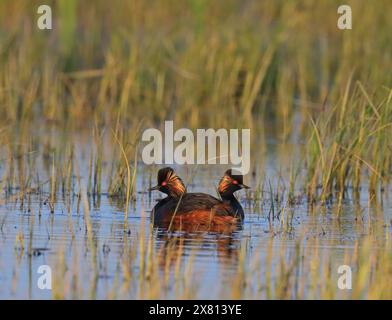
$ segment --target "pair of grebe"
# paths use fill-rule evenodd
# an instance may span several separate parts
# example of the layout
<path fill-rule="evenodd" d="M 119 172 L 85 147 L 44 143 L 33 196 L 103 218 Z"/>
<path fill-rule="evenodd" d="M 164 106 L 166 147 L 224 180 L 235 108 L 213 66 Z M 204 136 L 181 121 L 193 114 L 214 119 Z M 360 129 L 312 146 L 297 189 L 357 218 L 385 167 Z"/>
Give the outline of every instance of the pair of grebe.
<path fill-rule="evenodd" d="M 152 210 L 152 217 L 155 225 L 168 227 L 174 225 L 178 226 L 195 225 L 207 225 L 212 227 L 237 224 L 243 221 L 244 217 L 244 212 L 242 206 L 234 196 L 234 192 L 249 187 L 243 184 L 243 176 L 240 174 L 235 174 L 231 169 L 226 171 L 219 183 L 218 189 L 221 199 L 216 198 L 208 194 L 202 193 L 188 193 L 182 180 L 171 167 L 167 167 L 159 170 L 157 179 L 159 184 L 149 190 L 158 190 L 167 194 L 167 197 L 159 201 Z"/>

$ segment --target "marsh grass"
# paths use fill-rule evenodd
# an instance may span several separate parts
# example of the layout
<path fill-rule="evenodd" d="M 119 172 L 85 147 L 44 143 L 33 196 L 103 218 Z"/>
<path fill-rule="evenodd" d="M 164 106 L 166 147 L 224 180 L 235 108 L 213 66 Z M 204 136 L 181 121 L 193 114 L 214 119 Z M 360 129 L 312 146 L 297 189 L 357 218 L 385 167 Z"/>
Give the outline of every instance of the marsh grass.
<path fill-rule="evenodd" d="M 339 201 L 346 195 L 349 186 L 356 195 L 363 184 L 367 185 L 370 194 L 379 194 L 383 192 L 390 179 L 391 168 L 388 136 L 392 134 L 391 90 L 383 88 L 381 94 L 374 94 L 374 98 L 370 98 L 360 81 L 351 90 L 351 78 L 347 85 L 343 100 L 331 109 L 319 116 L 317 122 L 310 118 L 313 129 L 309 138 L 307 163 L 308 167 L 308 193 L 311 198 L 316 195 L 317 186 L 321 185 L 320 197 L 324 201 L 336 194 Z M 351 113 L 359 116 L 350 119 Z M 379 100 L 373 101 L 376 97 Z"/>
<path fill-rule="evenodd" d="M 354 28 L 348 32 L 336 29 L 338 1 L 213 1 L 116 1 L 109 3 L 99 0 L 92 6 L 86 2 L 73 0 L 48 1 L 56 14 L 53 30 L 49 32 L 37 30 L 35 13 L 40 1 L 0 1 L 0 205 L 13 203 L 39 219 L 48 207 L 51 214 L 46 235 L 52 242 L 58 211 L 67 210 L 67 229 L 71 236 L 71 260 L 65 247 L 58 250 L 54 258 L 57 264 L 53 298 L 95 298 L 99 279 L 102 239 L 96 236 L 91 216 L 92 208 L 99 210 L 101 197 L 108 196 L 114 207 L 125 213 L 122 234 L 122 254 L 116 257 L 116 271 L 106 295 L 111 298 L 193 298 L 198 296 L 198 284 L 192 251 L 184 260 L 185 238 L 173 235 L 162 248 L 155 248 L 155 230 L 145 227 L 147 208 L 143 210 L 143 222 L 136 238 L 130 236 L 129 213 L 137 201 L 144 201 L 145 190 L 137 190 L 140 172 L 148 170 L 146 186 L 155 178 L 155 168 L 145 170 L 140 163 L 140 133 L 147 127 L 161 128 L 164 120 L 174 120 L 177 127 L 202 128 L 250 128 L 252 133 L 252 165 L 250 177 L 255 188 L 246 194 L 245 202 L 248 209 L 269 222 L 265 261 L 256 253 L 250 260 L 251 250 L 245 240 L 238 254 L 237 271 L 231 286 L 221 288 L 222 297 L 282 299 L 297 298 L 375 298 L 390 299 L 391 260 L 390 230 L 380 231 L 374 220 L 382 215 L 383 201 L 389 193 L 392 168 L 392 95 L 391 20 L 385 13 L 392 7 L 389 0 L 379 0 L 376 6 L 367 0 L 352 1 Z M 298 205 L 306 203 L 310 217 L 323 219 L 329 206 L 337 205 L 334 214 L 341 219 L 347 201 L 356 206 L 358 224 L 366 222 L 367 236 L 357 241 L 354 255 L 347 249 L 344 254 L 346 262 L 357 267 L 358 277 L 354 278 L 355 290 L 345 293 L 336 288 L 331 257 L 305 232 L 297 235 L 293 220 Z M 27 253 L 32 253 L 35 220 L 31 218 L 28 233 L 19 230 L 14 236 L 17 266 L 25 251 L 25 233 L 28 234 Z M 280 163 L 275 176 L 265 174 L 266 154 L 272 149 Z M 90 268 L 88 294 L 79 271 Z M 278 248 L 274 238 L 294 237 L 295 246 L 282 242 Z M 7 231 L 8 213 L 0 218 L 0 233 Z M 88 266 L 81 266 L 84 253 L 90 257 Z M 19 276 L 18 269 L 13 275 L 13 291 Z M 73 219 L 75 205 L 77 217 L 82 210 L 82 221 Z M 31 204 L 32 198 L 39 198 L 38 209 Z M 275 148 L 266 148 L 272 138 Z M 74 242 L 83 237 L 83 247 Z M 362 206 L 365 197 L 369 208 Z M 380 242 L 376 237 L 386 235 Z"/>
<path fill-rule="evenodd" d="M 1 124 L 14 124 L 22 130 L 17 153 L 29 152 L 22 145 L 32 128 L 30 123 L 49 123 L 72 130 L 92 128 L 95 148 L 92 148 L 88 192 L 97 196 L 102 193 L 103 133 L 114 129 L 129 159 L 134 159 L 133 173 L 137 165 L 137 145 L 139 132 L 147 126 L 160 126 L 161 121 L 169 119 L 192 128 L 208 126 L 217 127 L 247 127 L 252 129 L 252 140 L 268 131 L 282 141 L 306 141 L 303 163 L 307 178 L 304 185 L 310 200 L 326 200 L 335 196 L 341 202 L 349 186 L 355 191 L 366 184 L 372 194 L 379 193 L 390 180 L 392 152 L 387 138 L 391 133 L 391 75 L 383 70 L 391 69 L 392 61 L 385 53 L 389 50 L 387 38 L 389 21 L 382 18 L 382 13 L 390 4 L 386 1 L 376 7 L 364 1 L 352 2 L 354 17 L 362 22 L 348 33 L 336 30 L 336 3 L 297 2 L 273 4 L 252 2 L 244 6 L 234 0 L 226 4 L 219 2 L 208 6 L 195 2 L 177 4 L 169 11 L 163 1 L 156 1 L 146 10 L 146 2 L 114 3 L 109 10 L 101 0 L 93 8 L 79 1 L 62 1 L 52 4 L 61 14 L 51 33 L 37 32 L 32 15 L 36 2 L 5 2 L 1 12 L 14 19 L 2 17 L 0 76 L 0 92 Z M 127 198 L 128 172 L 121 150 L 117 161 L 113 159 L 108 193 Z M 18 178 L 20 188 L 31 182 L 31 174 L 25 177 L 25 165 L 18 165 L 18 174 L 10 160 L 8 187 Z M 25 25 L 22 33 L 13 22 L 24 17 Z M 134 198 L 136 175 L 132 175 L 131 192 Z M 52 174 L 51 185 L 56 189 L 59 182 Z M 95 16 L 105 13 L 105 25 Z M 312 20 L 318 20 L 317 26 L 309 31 Z M 178 12 L 183 12 L 176 21 L 170 18 Z M 55 193 L 52 189 L 50 204 L 54 202 Z M 129 18 L 122 14 L 127 10 L 132 13 Z M 12 159 L 16 156 L 11 148 L 9 155 Z M 57 152 L 56 162 L 64 156 Z M 260 170 L 255 164 L 253 171 Z M 243 14 L 238 14 L 239 5 Z M 365 16 L 356 16 L 365 11 Z"/>

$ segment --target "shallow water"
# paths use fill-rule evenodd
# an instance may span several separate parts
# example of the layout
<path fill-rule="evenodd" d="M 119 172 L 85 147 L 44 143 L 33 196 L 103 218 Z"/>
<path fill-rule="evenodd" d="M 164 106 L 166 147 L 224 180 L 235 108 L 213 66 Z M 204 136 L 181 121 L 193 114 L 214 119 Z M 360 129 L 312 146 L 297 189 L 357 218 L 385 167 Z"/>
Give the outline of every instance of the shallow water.
<path fill-rule="evenodd" d="M 267 191 L 261 201 L 253 200 L 254 193 L 237 192 L 247 216 L 241 229 L 226 234 L 207 232 L 180 232 L 168 234 L 165 230 L 150 229 L 150 211 L 162 194 L 146 192 L 150 178 L 145 168 L 140 166 L 137 181 L 137 200 L 130 205 L 128 224 L 124 233 L 124 212 L 122 204 L 104 194 L 99 199 L 89 198 L 94 238 L 97 244 L 96 260 L 89 248 L 82 207 L 78 196 L 59 198 L 53 214 L 45 200 L 49 196 L 44 193 L 30 195 L 22 207 L 20 201 L 8 197 L 0 206 L 1 227 L 0 238 L 0 298 L 47 299 L 54 297 L 67 298 L 149 298 L 148 290 L 134 281 L 128 286 L 122 286 L 124 274 L 122 267 L 124 253 L 134 250 L 135 256 L 131 267 L 132 275 L 137 279 L 140 268 L 140 240 L 146 245 L 151 238 L 155 253 L 160 252 L 154 257 L 153 264 L 163 273 L 166 267 L 174 278 L 177 260 L 182 261 L 179 274 L 189 278 L 192 290 L 185 295 L 172 277 L 160 298 L 188 297 L 208 299 L 221 298 L 233 298 L 234 281 L 242 264 L 254 288 L 240 298 L 269 298 L 262 286 L 268 258 L 272 269 L 271 277 L 273 282 L 275 274 L 273 270 L 279 266 L 278 258 L 283 254 L 288 259 L 296 254 L 296 243 L 310 251 L 316 246 L 322 254 L 326 254 L 334 267 L 343 264 L 345 255 L 353 251 L 355 242 L 372 229 L 382 241 L 390 229 L 386 228 L 392 217 L 392 205 L 386 196 L 379 210 L 368 206 L 367 194 L 364 190 L 359 204 L 349 200 L 344 203 L 340 215 L 336 215 L 336 205 L 323 206 L 311 211 L 305 200 L 299 197 L 298 204 L 291 208 L 287 208 L 279 218 L 271 219 L 271 201 Z M 196 176 L 188 186 L 188 190 L 215 194 L 214 187 L 225 168 L 221 166 L 200 169 Z M 37 283 L 41 275 L 37 272 L 40 265 L 49 265 L 53 271 L 52 283 L 54 290 L 39 290 Z M 266 173 L 276 189 L 278 179 L 274 178 L 277 169 L 270 164 Z M 247 178 L 246 183 L 254 187 L 259 183 L 260 177 Z M 179 168 L 179 176 L 187 177 L 189 170 Z M 24 250 L 16 240 L 22 234 Z M 60 288 L 61 294 L 56 297 L 56 288 Z M 268 257 L 272 247 L 273 258 Z M 299 274 L 298 279 L 308 276 Z M 187 266 L 192 269 L 187 274 Z M 95 269 L 97 277 L 93 276 Z"/>

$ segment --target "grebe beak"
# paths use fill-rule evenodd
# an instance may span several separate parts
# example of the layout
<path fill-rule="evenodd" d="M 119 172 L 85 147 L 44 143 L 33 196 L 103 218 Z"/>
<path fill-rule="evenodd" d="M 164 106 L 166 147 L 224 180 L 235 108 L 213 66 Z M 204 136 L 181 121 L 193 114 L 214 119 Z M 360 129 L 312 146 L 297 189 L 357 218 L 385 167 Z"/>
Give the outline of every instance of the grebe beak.
<path fill-rule="evenodd" d="M 155 186 L 149 189 L 149 191 L 159 190 L 160 186 L 158 185 L 156 186 Z"/>
<path fill-rule="evenodd" d="M 244 184 L 239 184 L 240 187 L 246 189 L 250 189 L 250 187 Z"/>

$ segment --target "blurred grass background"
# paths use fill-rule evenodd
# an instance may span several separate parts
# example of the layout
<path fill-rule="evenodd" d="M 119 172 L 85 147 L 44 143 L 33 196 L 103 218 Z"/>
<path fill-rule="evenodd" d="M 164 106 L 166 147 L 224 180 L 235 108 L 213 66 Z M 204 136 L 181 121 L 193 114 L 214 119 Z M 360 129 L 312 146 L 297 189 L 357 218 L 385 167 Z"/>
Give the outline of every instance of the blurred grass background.
<path fill-rule="evenodd" d="M 194 128 L 201 127 L 252 128 L 252 139 L 263 137 L 264 130 L 280 142 L 294 141 L 305 145 L 303 155 L 307 170 L 307 189 L 312 194 L 321 185 L 325 196 L 331 194 L 333 186 L 343 191 L 349 180 L 352 185 L 359 187 L 363 169 L 368 172 L 373 190 L 390 179 L 392 156 L 388 137 L 392 134 L 391 123 L 392 43 L 391 38 L 392 22 L 388 14 L 392 8 L 390 0 L 379 0 L 376 4 L 365 0 L 345 1 L 353 9 L 353 30 L 339 30 L 337 26 L 339 1 L 290 0 L 286 1 L 215 1 L 197 0 L 175 1 L 86 1 L 68 0 L 48 1 L 53 13 L 53 30 L 38 30 L 36 23 L 38 18 L 37 9 L 41 2 L 17 0 L 0 2 L 0 125 L 21 128 L 27 132 L 29 127 L 44 123 L 70 129 L 96 128 L 120 126 L 132 137 L 141 127 L 158 126 L 165 120 L 175 120 L 177 126 Z"/>
<path fill-rule="evenodd" d="M 387 14 L 392 8 L 390 1 L 379 1 L 375 4 L 365 1 L 347 1 L 353 12 L 353 30 L 341 31 L 337 27 L 339 1 L 209 1 L 201 0 L 173 1 L 95 1 L 60 0 L 47 2 L 52 8 L 54 30 L 39 30 L 36 26 L 38 1 L 2 1 L 0 5 L 0 89 L 0 110 L 5 121 L 20 121 L 24 119 L 42 119 L 62 122 L 70 119 L 84 123 L 96 115 L 103 121 L 113 120 L 120 111 L 122 119 L 141 117 L 154 121 L 170 118 L 175 118 L 194 126 L 214 124 L 220 126 L 239 121 L 249 121 L 260 114 L 277 123 L 277 132 L 286 137 L 292 132 L 293 115 L 297 109 L 309 110 L 313 114 L 318 114 L 323 107 L 335 104 L 342 95 L 349 77 L 362 82 L 370 95 L 384 93 L 383 85 L 390 89 L 392 73 L 388 72 L 392 66 L 390 32 L 392 23 Z"/>

